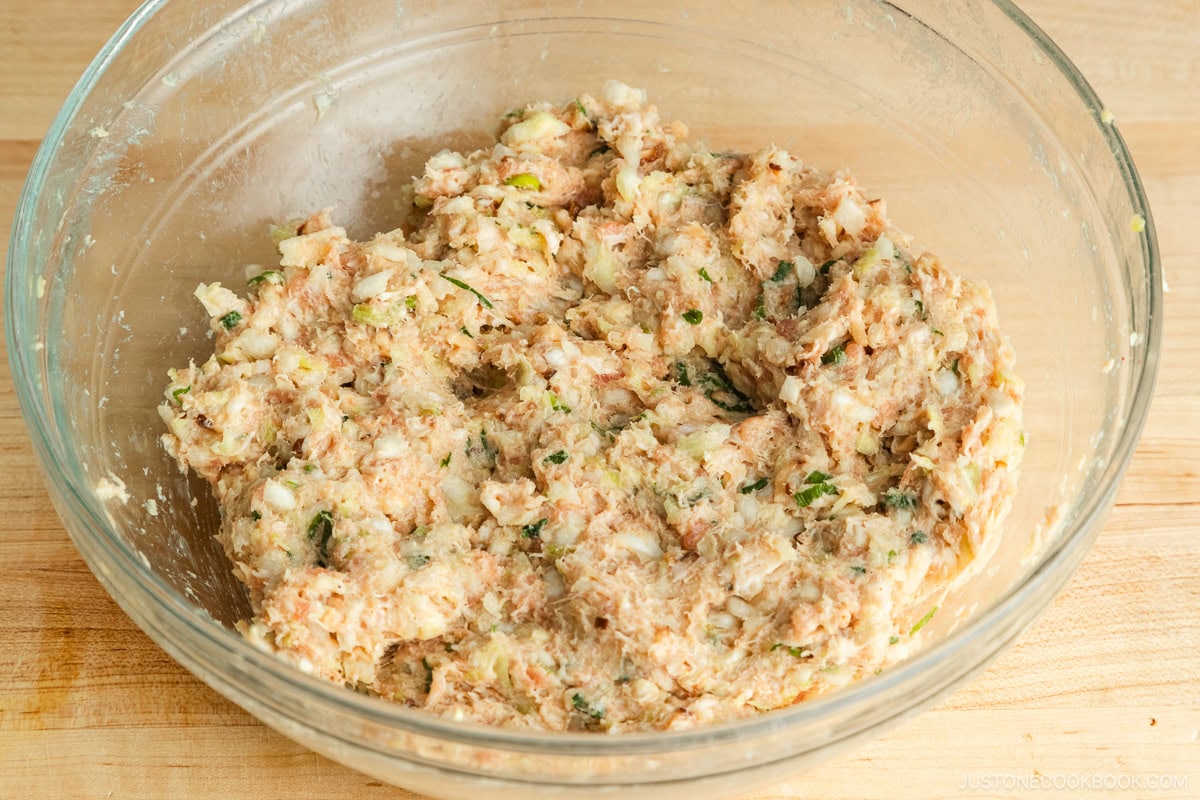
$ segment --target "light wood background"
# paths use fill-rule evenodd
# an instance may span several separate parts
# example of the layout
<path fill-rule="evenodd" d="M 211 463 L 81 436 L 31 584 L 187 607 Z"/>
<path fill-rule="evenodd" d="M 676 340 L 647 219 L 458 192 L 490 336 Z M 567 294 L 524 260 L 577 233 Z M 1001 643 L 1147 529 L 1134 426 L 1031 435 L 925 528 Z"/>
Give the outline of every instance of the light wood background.
<path fill-rule="evenodd" d="M 1045 797 L 1048 792 L 1003 784 L 1013 777 L 1124 782 L 1131 789 L 1056 791 L 1062 797 L 1200 798 L 1200 245 L 1200 0 L 1024 0 L 1021 5 L 1067 52 L 1105 100 L 1134 153 L 1156 218 L 1167 280 L 1166 330 L 1159 384 L 1148 427 L 1108 523 L 1086 562 L 1048 612 L 981 676 L 938 706 L 883 737 L 763 794 L 759 798 L 904 799 Z M 35 466 L 5 361 L 0 367 L 0 719 L 0 798 L 345 798 L 414 798 L 304 750 L 211 691 L 161 652 L 110 600 L 74 550 L 47 500 Z M 0 0 L 0 245 L 5 246 L 17 195 L 40 138 L 81 71 L 136 4 L 135 0 Z M 976 789 L 988 779 L 1002 781 L 996 790 Z"/>

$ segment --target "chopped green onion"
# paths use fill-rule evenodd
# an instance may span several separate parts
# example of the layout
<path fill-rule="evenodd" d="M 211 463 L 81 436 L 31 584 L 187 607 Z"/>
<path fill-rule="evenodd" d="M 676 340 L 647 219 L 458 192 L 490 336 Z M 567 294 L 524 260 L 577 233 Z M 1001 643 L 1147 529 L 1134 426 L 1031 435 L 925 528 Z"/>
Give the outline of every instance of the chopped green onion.
<path fill-rule="evenodd" d="M 262 518 L 262 514 L 256 510 L 252 510 L 250 516 L 253 521 L 260 521 Z"/>
<path fill-rule="evenodd" d="M 453 277 L 441 273 L 441 277 L 456 286 L 460 288 L 468 291 L 475 295 L 481 304 L 490 309 L 494 308 L 492 302 L 482 294 L 465 282 Z"/>
<path fill-rule="evenodd" d="M 693 386 L 689 376 L 686 364 L 682 362 L 675 362 L 676 380 L 681 386 L 688 387 Z"/>
<path fill-rule="evenodd" d="M 544 461 L 554 464 L 560 465 L 568 459 L 568 453 L 564 450 L 559 450 L 544 458 Z"/>
<path fill-rule="evenodd" d="M 883 496 L 883 502 L 887 505 L 898 510 L 906 510 L 911 511 L 915 509 L 917 504 L 917 496 L 913 493 L 906 492 L 893 488 L 886 491 Z"/>
<path fill-rule="evenodd" d="M 798 506 L 802 508 L 807 507 L 823 495 L 838 495 L 838 490 L 834 485 L 827 483 L 818 483 L 794 494 L 794 499 Z"/>
<path fill-rule="evenodd" d="M 690 309 L 682 314 L 684 320 L 692 325 L 698 325 L 703 319 L 703 312 L 698 309 Z"/>
<path fill-rule="evenodd" d="M 468 437 L 465 450 L 466 455 L 474 462 L 495 469 L 498 451 L 488 440 L 485 431 L 481 429 L 478 444 L 472 437 Z"/>
<path fill-rule="evenodd" d="M 254 286 L 266 282 L 266 283 L 281 284 L 284 280 L 284 273 L 277 270 L 269 270 L 247 279 L 247 285 Z"/>
<path fill-rule="evenodd" d="M 219 321 L 226 330 L 231 330 L 242 321 L 242 314 L 236 310 L 233 310 L 221 317 Z"/>
<path fill-rule="evenodd" d="M 927 540 L 927 535 L 925 531 L 921 530 L 916 530 L 910 536 L 910 543 L 915 545 L 918 544 L 924 544 Z"/>
<path fill-rule="evenodd" d="M 794 270 L 794 264 L 789 261 L 780 261 L 775 272 L 770 279 L 771 282 L 778 283 L 785 279 L 790 271 Z"/>
<path fill-rule="evenodd" d="M 318 562 L 323 566 L 327 566 L 328 556 L 327 548 L 334 529 L 334 521 L 332 513 L 327 510 L 322 510 L 310 521 L 307 531 L 308 539 L 314 543 L 318 556 Z"/>
<path fill-rule="evenodd" d="M 590 705 L 584 697 L 579 693 L 572 694 L 572 705 L 574 709 L 589 716 L 595 720 L 599 720 L 603 718 L 603 711 Z"/>
<path fill-rule="evenodd" d="M 763 477 L 755 481 L 747 484 L 739 488 L 739 492 L 742 494 L 750 494 L 766 487 L 770 483 L 769 478 Z"/>
<path fill-rule="evenodd" d="M 748 413 L 754 410 L 747 397 L 735 388 L 721 369 L 719 365 L 715 365 L 713 370 L 700 376 L 698 381 L 704 388 L 704 394 L 713 403 L 724 410 L 736 413 Z"/>
<path fill-rule="evenodd" d="M 451 462 L 452 457 L 453 453 L 451 452 L 446 454 L 440 463 L 440 466 L 444 468 L 449 466 Z"/>
<path fill-rule="evenodd" d="M 935 605 L 931 610 L 920 619 L 912 628 L 909 633 L 909 636 L 913 636 L 918 632 L 931 620 L 938 609 Z"/>
<path fill-rule="evenodd" d="M 951 370 L 956 377 L 960 377 L 960 373 L 959 366 L 960 358 L 955 358 L 951 366 Z"/>
<path fill-rule="evenodd" d="M 540 538 L 541 531 L 548 522 L 548 518 L 543 518 L 534 523 L 522 526 L 521 535 L 525 538 Z"/>
<path fill-rule="evenodd" d="M 764 295 L 760 294 L 759 298 L 753 311 L 753 316 L 757 319 L 762 320 L 766 320 L 766 315 L 764 301 Z"/>
<path fill-rule="evenodd" d="M 525 190 L 537 191 L 541 189 L 541 183 L 537 176 L 531 173 L 521 173 L 508 177 L 504 182 L 506 185 Z"/>
<path fill-rule="evenodd" d="M 317 469 L 315 464 L 310 463 L 305 465 L 303 469 L 305 473 L 311 473 Z"/>
<path fill-rule="evenodd" d="M 830 480 L 832 476 L 826 473 L 819 471 L 813 471 L 805 478 L 805 483 L 809 485 L 814 485 L 826 482 Z"/>
<path fill-rule="evenodd" d="M 174 400 L 181 405 L 181 396 L 190 392 L 191 386 L 189 386 L 174 390 L 172 394 Z"/>
<path fill-rule="evenodd" d="M 944 334 L 940 329 L 930 327 L 931 333 L 932 333 L 936 335 L 943 336 L 944 338 Z"/>
<path fill-rule="evenodd" d="M 461 326 L 459 331 L 469 338 L 473 339 L 475 338 L 465 326 Z"/>
<path fill-rule="evenodd" d="M 700 277 L 711 284 L 713 281 L 711 277 L 705 268 L 700 268 L 699 273 Z"/>
<path fill-rule="evenodd" d="M 821 363 L 824 365 L 839 365 L 845 362 L 845 352 L 843 347 L 839 345 L 831 349 L 821 356 Z"/>
<path fill-rule="evenodd" d="M 786 649 L 789 654 L 797 658 L 813 657 L 812 651 L 799 646 L 788 646 L 781 642 L 776 642 L 770 649 L 770 653 L 780 649 Z"/>
<path fill-rule="evenodd" d="M 575 101 L 575 105 L 580 114 L 582 114 L 586 118 L 590 119 L 588 114 L 580 99 L 577 98 Z"/>
<path fill-rule="evenodd" d="M 923 321 L 927 319 L 927 315 L 925 311 L 923 302 L 920 299 L 915 300 L 919 319 Z"/>
<path fill-rule="evenodd" d="M 416 295 L 410 295 L 405 298 L 404 302 L 407 309 L 412 310 L 416 309 L 418 300 Z"/>
<path fill-rule="evenodd" d="M 887 563 L 889 564 L 893 563 L 898 553 L 894 550 L 889 550 L 887 554 Z"/>
<path fill-rule="evenodd" d="M 572 409 L 560 400 L 554 392 L 550 392 L 550 402 L 552 410 L 564 413 L 571 413 Z"/>

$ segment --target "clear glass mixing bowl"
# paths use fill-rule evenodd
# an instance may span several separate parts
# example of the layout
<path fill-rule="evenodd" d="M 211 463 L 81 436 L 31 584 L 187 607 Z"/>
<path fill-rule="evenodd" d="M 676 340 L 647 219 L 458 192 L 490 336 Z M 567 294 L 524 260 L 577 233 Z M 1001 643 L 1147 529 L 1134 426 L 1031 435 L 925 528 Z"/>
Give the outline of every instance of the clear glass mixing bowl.
<path fill-rule="evenodd" d="M 668 797 L 685 783 L 695 797 L 730 795 L 782 777 L 922 707 L 986 663 L 1048 604 L 1094 539 L 1140 431 L 1152 389 L 1160 331 L 1160 277 L 1152 223 L 1129 154 L 1092 91 L 1059 50 L 1011 4 L 857 0 L 838 2 L 543 0 L 485 3 L 468 0 L 209 0 L 152 0 L 135 14 L 98 56 L 66 103 L 35 160 L 15 220 L 6 285 L 8 341 L 19 397 L 53 501 L 81 554 L 117 601 L 162 647 L 210 685 L 286 735 L 359 770 L 416 790 L 443 797 L 581 797 L 623 790 L 626 796 Z M 567 100 L 611 77 L 647 88 L 666 118 L 682 119 L 717 149 L 751 148 L 773 142 L 824 168 L 852 167 L 861 183 L 888 200 L 893 219 L 954 268 L 991 283 L 1027 383 L 1029 440 L 1020 494 L 992 568 L 950 599 L 931 625 L 932 643 L 913 660 L 832 696 L 745 721 L 689 732 L 618 736 L 520 734 L 437 719 L 316 681 L 247 646 L 229 625 L 248 611 L 244 595 L 213 538 L 218 516 L 205 487 L 180 473 L 157 443 L 165 369 L 211 351 L 203 311 L 190 294 L 200 280 L 239 284 L 245 262 L 271 262 L 270 222 L 329 205 L 358 237 L 391 227 L 393 191 L 437 148 L 479 143 L 505 109 L 533 99 Z"/>

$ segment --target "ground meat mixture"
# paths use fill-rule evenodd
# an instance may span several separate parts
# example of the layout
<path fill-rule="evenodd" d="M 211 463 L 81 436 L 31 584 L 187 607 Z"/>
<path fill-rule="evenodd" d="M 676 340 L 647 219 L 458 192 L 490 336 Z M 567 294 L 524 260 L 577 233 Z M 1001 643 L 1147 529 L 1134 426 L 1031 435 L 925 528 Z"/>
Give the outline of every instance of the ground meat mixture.
<path fill-rule="evenodd" d="M 277 230 L 280 264 L 252 275 L 245 296 L 213 283 L 196 290 L 212 319 L 216 353 L 202 365 L 172 370 L 162 409 L 165 446 L 180 464 L 209 480 L 222 511 L 221 539 L 255 611 L 240 627 L 248 639 L 317 676 L 442 716 L 522 728 L 624 731 L 686 728 L 787 706 L 877 672 L 911 652 L 950 581 L 969 573 L 992 547 L 1013 494 L 1023 446 L 1022 390 L 988 290 L 945 269 L 887 221 L 883 201 L 864 193 L 846 174 L 824 174 L 777 147 L 751 154 L 715 153 L 691 141 L 683 123 L 663 124 L 641 91 L 613 82 L 564 106 L 536 103 L 504 117 L 496 144 L 474 153 L 439 152 L 404 192 L 402 226 L 366 242 L 351 241 L 325 211 Z"/>

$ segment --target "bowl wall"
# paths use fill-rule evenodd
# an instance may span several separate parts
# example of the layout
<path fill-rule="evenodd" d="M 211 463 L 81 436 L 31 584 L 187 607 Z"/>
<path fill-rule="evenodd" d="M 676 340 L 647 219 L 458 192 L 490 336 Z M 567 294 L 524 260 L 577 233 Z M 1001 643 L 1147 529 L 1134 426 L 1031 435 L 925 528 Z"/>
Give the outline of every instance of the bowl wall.
<path fill-rule="evenodd" d="M 190 669 L 272 725 L 352 766 L 424 791 L 469 797 L 480 774 L 503 778 L 512 792 L 525 780 L 591 788 L 641 783 L 643 792 L 702 777 L 713 794 L 745 792 L 747 773 L 770 780 L 923 705 L 986 661 L 1050 601 L 1097 531 L 1144 417 L 1153 382 L 1160 296 L 1152 226 L 1129 156 L 1085 83 L 1021 13 L 1004 3 L 896 2 L 797 3 L 471 2 L 464 0 L 297 0 L 191 3 L 150 2 L 125 26 L 84 77 L 39 153 L 16 220 L 7 283 L 10 358 L 52 496 L 76 544 L 109 590 L 140 625 Z M 356 237 L 395 227 L 397 190 L 437 148 L 483 145 L 506 109 L 540 98 L 566 102 L 581 92 L 597 93 L 608 77 L 646 88 L 665 119 L 681 119 L 717 150 L 750 149 L 773 143 L 826 170 L 848 167 L 872 195 L 886 197 L 893 220 L 955 271 L 990 283 L 1027 384 L 1028 445 L 1020 491 L 993 567 L 954 594 L 930 625 L 933 644 L 913 662 L 811 706 L 684 737 L 523 737 L 432 720 L 319 684 L 249 649 L 227 626 L 248 612 L 246 599 L 213 535 L 219 519 L 205 485 L 180 473 L 158 443 L 166 369 L 212 352 L 205 314 L 191 293 L 201 280 L 242 286 L 244 265 L 277 259 L 268 231 L 272 223 L 328 205 Z M 129 499 L 104 489 L 119 480 Z"/>

